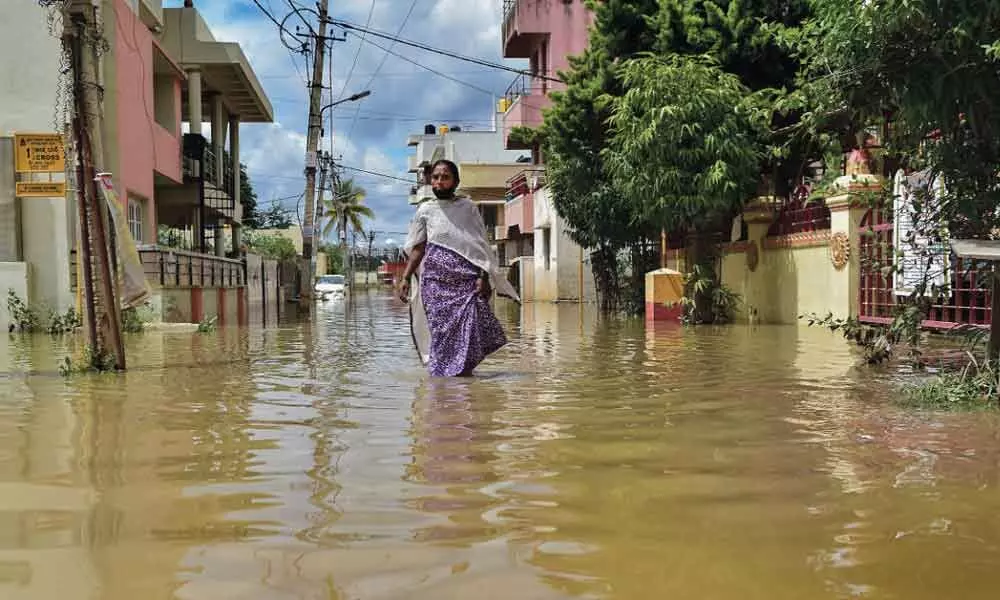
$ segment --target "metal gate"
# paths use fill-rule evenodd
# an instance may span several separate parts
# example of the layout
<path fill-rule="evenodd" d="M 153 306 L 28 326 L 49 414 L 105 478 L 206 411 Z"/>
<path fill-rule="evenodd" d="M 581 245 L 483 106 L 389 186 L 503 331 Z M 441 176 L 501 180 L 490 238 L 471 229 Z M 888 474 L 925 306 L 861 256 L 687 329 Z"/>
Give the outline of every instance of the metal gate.
<path fill-rule="evenodd" d="M 892 210 L 884 207 L 876 207 L 868 210 L 861 221 L 860 228 L 859 258 L 860 268 L 859 303 L 859 321 L 871 323 L 889 323 L 893 317 L 893 310 L 896 303 L 893 292 L 893 282 L 891 269 L 894 255 Z"/>
<path fill-rule="evenodd" d="M 897 303 L 893 283 L 894 263 L 895 257 L 893 213 L 888 207 L 876 207 L 868 210 L 861 222 L 859 250 L 860 276 L 858 314 L 861 322 L 887 324 L 892 321 Z M 991 295 L 989 288 L 982 276 L 987 265 L 980 261 L 960 260 L 951 255 L 948 261 L 948 293 L 937 300 L 930 307 L 922 326 L 934 329 L 947 329 L 960 325 L 988 326 L 991 321 L 990 307 Z"/>

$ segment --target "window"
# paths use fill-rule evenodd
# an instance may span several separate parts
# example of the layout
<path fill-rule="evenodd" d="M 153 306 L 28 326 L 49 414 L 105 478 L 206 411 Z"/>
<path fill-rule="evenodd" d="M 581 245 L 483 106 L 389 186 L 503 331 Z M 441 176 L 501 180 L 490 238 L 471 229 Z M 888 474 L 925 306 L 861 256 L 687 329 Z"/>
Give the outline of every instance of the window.
<path fill-rule="evenodd" d="M 145 212 L 145 202 L 141 199 L 129 195 L 127 206 L 127 215 L 129 231 L 134 241 L 139 242 L 143 241 L 144 222 Z"/>

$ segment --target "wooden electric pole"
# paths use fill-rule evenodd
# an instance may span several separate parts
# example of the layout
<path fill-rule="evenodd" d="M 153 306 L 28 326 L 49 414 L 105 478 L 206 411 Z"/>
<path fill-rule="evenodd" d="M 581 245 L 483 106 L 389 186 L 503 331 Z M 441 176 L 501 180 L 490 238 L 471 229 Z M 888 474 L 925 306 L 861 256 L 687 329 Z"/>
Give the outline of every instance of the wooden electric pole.
<path fill-rule="evenodd" d="M 318 34 L 316 38 L 312 77 L 310 81 L 310 105 L 308 124 L 305 175 L 306 180 L 304 193 L 305 213 L 303 227 L 303 239 L 302 276 L 300 280 L 300 308 L 311 307 L 314 275 L 313 259 L 314 253 L 316 190 L 316 173 L 319 161 L 318 148 L 321 135 L 321 107 L 326 46 L 326 36 L 329 0 L 319 0 L 319 15 Z"/>
<path fill-rule="evenodd" d="M 98 76 L 98 57 L 105 43 L 100 34 L 97 11 L 100 5 L 81 0 L 70 0 L 64 5 L 64 43 L 69 50 L 73 72 L 74 120 L 74 136 L 76 141 L 78 198 L 81 203 L 80 244 L 86 279 L 84 283 L 86 310 L 85 316 L 89 319 L 86 330 L 92 366 L 104 367 L 106 357 L 112 358 L 116 369 L 125 370 L 126 362 L 121 329 L 121 318 L 118 295 L 118 276 L 107 207 L 97 181 L 97 174 L 103 171 L 105 159 L 102 132 L 103 113 L 102 90 Z"/>

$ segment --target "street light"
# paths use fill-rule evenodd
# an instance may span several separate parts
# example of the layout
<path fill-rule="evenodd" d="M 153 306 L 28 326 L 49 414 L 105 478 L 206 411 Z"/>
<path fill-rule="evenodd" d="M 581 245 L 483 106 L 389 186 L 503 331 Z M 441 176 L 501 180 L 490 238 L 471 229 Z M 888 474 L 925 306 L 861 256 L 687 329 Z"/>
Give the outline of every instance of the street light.
<path fill-rule="evenodd" d="M 358 101 L 371 95 L 371 90 L 365 90 L 365 91 L 357 93 L 347 97 L 335 101 L 322 107 L 319 112 L 320 132 L 321 137 L 325 136 L 325 129 L 322 125 L 323 121 L 323 115 L 325 111 L 338 105 L 349 102 Z"/>
<path fill-rule="evenodd" d="M 320 118 L 326 110 L 347 102 L 358 101 L 371 95 L 371 90 L 365 90 L 365 91 L 354 94 L 348 97 L 337 100 L 322 107 L 320 111 Z"/>

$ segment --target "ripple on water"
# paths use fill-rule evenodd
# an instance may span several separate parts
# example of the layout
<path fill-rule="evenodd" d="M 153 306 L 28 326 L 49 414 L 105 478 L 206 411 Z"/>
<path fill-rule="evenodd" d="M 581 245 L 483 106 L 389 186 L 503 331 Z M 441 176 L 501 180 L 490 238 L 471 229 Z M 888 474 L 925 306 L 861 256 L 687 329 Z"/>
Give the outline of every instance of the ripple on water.
<path fill-rule="evenodd" d="M 601 320 L 572 306 L 527 305 L 508 327 L 512 342 L 468 380 L 431 380 L 424 375 L 409 344 L 406 308 L 375 292 L 345 303 L 322 304 L 313 327 L 290 323 L 274 329 L 200 335 L 149 333 L 129 340 L 133 370 L 125 376 L 59 378 L 54 365 L 69 349 L 51 338 L 16 339 L 1 351 L 0 396 L 0 597 L 63 598 L 68 584 L 82 597 L 122 600 L 137 598 L 585 598 L 658 599 L 993 598 L 1000 555 L 1000 524 L 994 519 L 1000 423 L 995 416 L 908 414 L 890 406 L 888 381 L 855 368 L 854 350 L 826 330 L 792 327 L 646 328 L 641 322 Z"/>

